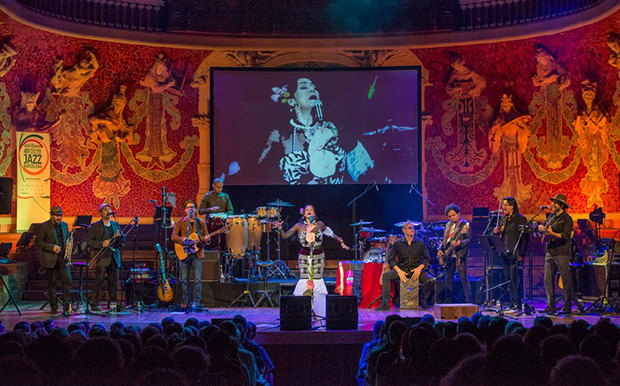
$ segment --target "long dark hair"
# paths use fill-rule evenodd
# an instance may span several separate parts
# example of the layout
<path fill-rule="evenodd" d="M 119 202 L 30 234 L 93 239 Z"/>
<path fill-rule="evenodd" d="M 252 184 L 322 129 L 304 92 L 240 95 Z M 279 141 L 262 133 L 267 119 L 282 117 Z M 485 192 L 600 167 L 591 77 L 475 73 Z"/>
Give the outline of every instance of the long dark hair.
<path fill-rule="evenodd" d="M 503 200 L 507 202 L 509 205 L 513 206 L 513 214 L 519 214 L 519 209 L 518 204 L 515 198 L 511 196 L 507 196 L 509 197 L 504 197 Z"/>
<path fill-rule="evenodd" d="M 299 219 L 299 223 L 303 224 L 305 219 L 305 212 L 308 207 L 312 207 L 313 208 L 315 213 L 313 217 L 313 222 L 317 222 L 318 221 L 318 217 L 316 214 L 316 210 L 315 206 L 311 204 L 306 204 L 308 205 L 303 206 L 300 221 Z"/>

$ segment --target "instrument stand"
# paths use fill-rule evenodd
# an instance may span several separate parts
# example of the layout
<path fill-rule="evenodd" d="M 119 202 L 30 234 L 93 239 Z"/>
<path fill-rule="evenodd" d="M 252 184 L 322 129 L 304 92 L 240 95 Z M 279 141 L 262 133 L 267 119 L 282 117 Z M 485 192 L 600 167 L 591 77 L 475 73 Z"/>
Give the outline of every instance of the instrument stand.
<path fill-rule="evenodd" d="M 268 270 L 268 275 L 273 278 L 275 274 L 285 279 L 287 279 L 290 277 L 298 281 L 298 277 L 296 276 L 285 262 L 281 260 L 281 235 L 279 231 L 277 233 L 276 244 L 277 260 L 274 261 L 274 265 Z M 268 246 L 269 244 L 269 233 L 268 235 Z M 274 271 L 276 272 L 274 275 Z"/>
<path fill-rule="evenodd" d="M 506 251 L 506 247 L 497 235 L 482 235 L 477 237 L 485 252 L 484 266 L 485 284 L 486 290 L 484 291 L 485 299 L 484 305 L 492 307 L 494 306 L 491 301 L 491 297 L 490 288 L 497 288 L 493 282 L 493 275 L 488 273 L 493 269 L 493 261 L 492 261 L 494 253 L 502 253 Z"/>
<path fill-rule="evenodd" d="M 500 299 L 504 296 L 507 291 L 506 287 L 512 280 L 508 280 L 504 282 L 494 286 L 485 290 L 485 296 L 488 297 L 492 296 L 490 292 L 498 288 L 502 288 L 502 291 L 498 297 L 497 303 L 495 306 L 491 306 L 485 309 L 486 311 L 495 312 L 499 316 L 516 320 L 518 318 L 505 314 Z"/>
<path fill-rule="evenodd" d="M 134 233 L 133 234 L 133 244 L 132 257 L 131 280 L 132 285 L 131 294 L 132 304 L 130 305 L 134 310 L 138 312 L 142 312 L 144 308 L 143 298 L 144 288 L 144 284 L 145 283 L 141 282 L 141 295 L 139 300 L 136 299 L 136 284 L 137 286 L 136 277 L 137 272 L 136 267 L 137 238 L 139 224 L 139 219 L 140 218 L 136 217 Z"/>
<path fill-rule="evenodd" d="M 227 307 L 232 307 L 238 303 L 241 303 L 242 306 L 246 306 L 249 300 L 250 304 L 251 302 L 252 307 L 256 307 L 256 302 L 255 302 L 250 290 L 250 270 L 248 270 L 247 280 L 242 293 L 233 300 Z"/>
<path fill-rule="evenodd" d="M 9 297 L 9 298 L 5 304 L 0 309 L 0 313 L 11 303 L 12 303 L 18 312 L 18 313 L 21 318 L 22 314 L 9 288 L 6 283 L 2 274 L 0 272 L 0 279 L 2 286 L 2 288 L 5 288 Z"/>
<path fill-rule="evenodd" d="M 351 206 L 352 210 L 352 224 L 357 223 L 356 218 L 356 202 L 374 187 L 378 189 L 377 182 L 372 182 L 368 184 L 362 193 L 355 197 L 346 205 L 347 207 Z M 359 248 L 358 243 L 358 233 L 356 228 L 354 225 L 354 238 L 355 242 L 354 259 L 356 262 L 362 258 Z"/>

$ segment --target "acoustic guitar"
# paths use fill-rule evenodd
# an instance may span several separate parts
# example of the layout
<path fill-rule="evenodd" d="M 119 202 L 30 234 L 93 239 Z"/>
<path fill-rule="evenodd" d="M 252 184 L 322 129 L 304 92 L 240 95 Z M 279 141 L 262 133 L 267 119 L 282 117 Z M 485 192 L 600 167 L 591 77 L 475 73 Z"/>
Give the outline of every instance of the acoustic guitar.
<path fill-rule="evenodd" d="M 188 244 L 183 245 L 175 242 L 175 251 L 177 256 L 180 261 L 186 259 L 189 254 L 194 253 L 202 247 L 202 242 L 199 241 L 199 238 L 196 232 L 189 234 L 188 241 L 193 241 Z M 229 225 L 225 225 L 225 226 L 209 234 L 209 238 L 221 233 L 227 233 L 231 227 Z"/>
<path fill-rule="evenodd" d="M 166 276 L 163 258 L 163 252 L 160 245 L 156 244 L 155 246 L 158 252 L 159 256 L 159 266 L 160 268 L 158 278 L 159 276 L 159 284 L 157 290 L 157 296 L 160 301 L 167 303 L 173 301 L 174 293 L 171 286 L 168 281 Z"/>

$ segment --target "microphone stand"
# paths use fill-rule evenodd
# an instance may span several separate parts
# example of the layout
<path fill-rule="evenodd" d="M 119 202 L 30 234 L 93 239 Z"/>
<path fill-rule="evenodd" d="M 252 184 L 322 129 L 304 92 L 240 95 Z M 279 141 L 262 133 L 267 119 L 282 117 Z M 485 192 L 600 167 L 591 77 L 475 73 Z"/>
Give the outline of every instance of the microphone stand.
<path fill-rule="evenodd" d="M 533 255 L 531 241 L 528 245 L 528 266 L 529 264 L 528 277 L 529 282 L 528 289 L 528 302 L 524 302 L 524 310 L 523 312 L 527 315 L 538 312 L 534 306 L 533 301 Z M 525 227 L 521 229 L 521 232 L 519 237 L 519 241 L 521 240 L 521 236 L 525 233 L 527 228 L 528 232 L 533 229 L 533 220 L 541 214 L 546 208 L 539 208 L 538 212 L 528 220 Z M 520 312 L 517 316 L 521 316 Z M 516 251 L 516 245 L 515 248 Z"/>
<path fill-rule="evenodd" d="M 144 284 L 145 283 L 141 282 L 141 287 L 140 300 L 136 302 L 136 297 L 135 293 L 136 287 L 136 263 L 137 241 L 137 237 L 139 225 L 139 217 L 136 216 L 134 220 L 135 220 L 135 228 L 133 234 L 133 240 L 132 263 L 132 267 L 133 271 L 132 276 L 132 300 L 135 306 L 134 309 L 139 312 L 143 312 L 143 300 Z"/>
<path fill-rule="evenodd" d="M 123 272 L 124 274 L 123 265 L 123 249 L 122 245 L 117 248 L 119 252 L 119 259 L 120 263 L 118 269 L 119 267 L 119 278 L 116 279 L 118 284 L 118 279 L 120 279 L 120 283 L 124 283 L 123 278 Z M 116 304 L 115 313 L 121 313 L 125 307 L 124 302 L 119 302 L 119 291 L 120 289 L 117 284 Z M 114 217 L 114 221 L 119 224 L 116 214 L 112 211 L 112 216 Z M 121 231 L 120 237 L 124 243 L 125 240 L 125 234 Z M 134 226 L 138 225 L 135 217 L 131 222 L 135 222 Z M 119 227 L 120 230 L 120 224 Z"/>
<path fill-rule="evenodd" d="M 347 207 L 352 206 L 352 224 L 356 224 L 356 202 L 363 196 L 370 191 L 373 187 L 377 187 L 378 191 L 377 182 L 373 182 L 368 184 L 364 190 L 364 191 L 354 198 L 346 205 Z M 355 244 L 354 255 L 354 260 L 360 260 L 360 252 L 359 239 L 357 230 L 357 226 L 354 226 L 353 231 L 354 229 L 354 240 Z"/>

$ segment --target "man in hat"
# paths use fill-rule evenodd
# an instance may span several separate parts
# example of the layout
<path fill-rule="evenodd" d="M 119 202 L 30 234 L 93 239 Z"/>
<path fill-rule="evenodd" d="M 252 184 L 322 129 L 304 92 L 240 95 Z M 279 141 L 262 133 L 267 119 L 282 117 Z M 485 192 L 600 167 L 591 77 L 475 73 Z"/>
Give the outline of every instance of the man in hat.
<path fill-rule="evenodd" d="M 58 314 L 58 307 L 56 291 L 56 283 L 59 276 L 61 278 L 63 291 L 63 316 L 69 316 L 71 301 L 70 291 L 71 277 L 69 267 L 64 259 L 66 242 L 69 235 L 68 227 L 67 223 L 62 221 L 64 214 L 60 206 L 53 206 L 50 212 L 50 220 L 43 222 L 40 226 L 36 228 L 35 242 L 42 250 L 41 266 L 45 269 L 48 280 L 48 291 L 51 314 Z"/>
<path fill-rule="evenodd" d="M 569 266 L 570 262 L 571 243 L 573 228 L 573 219 L 565 210 L 571 207 L 567 202 L 566 196 L 562 194 L 557 194 L 549 200 L 551 200 L 553 211 L 543 225 L 539 225 L 538 231 L 544 234 L 548 239 L 546 247 L 544 279 L 547 298 L 547 305 L 543 312 L 550 313 L 556 313 L 555 300 L 555 293 L 554 282 L 556 271 L 560 271 L 561 278 L 564 284 L 564 299 L 563 310 L 557 314 L 563 314 L 570 315 L 572 311 L 573 290 L 572 283 L 572 279 Z"/>
<path fill-rule="evenodd" d="M 117 302 L 117 291 L 119 268 L 121 263 L 120 256 L 120 250 L 124 242 L 124 237 L 117 222 L 111 220 L 112 213 L 111 206 L 106 203 L 99 206 L 99 212 L 101 220 L 92 224 L 88 232 L 88 243 L 93 255 L 97 257 L 95 272 L 95 283 L 93 293 L 92 311 L 101 311 L 99 304 L 101 297 L 101 287 L 104 277 L 107 277 L 108 285 L 108 310 L 112 309 L 110 304 Z"/>

